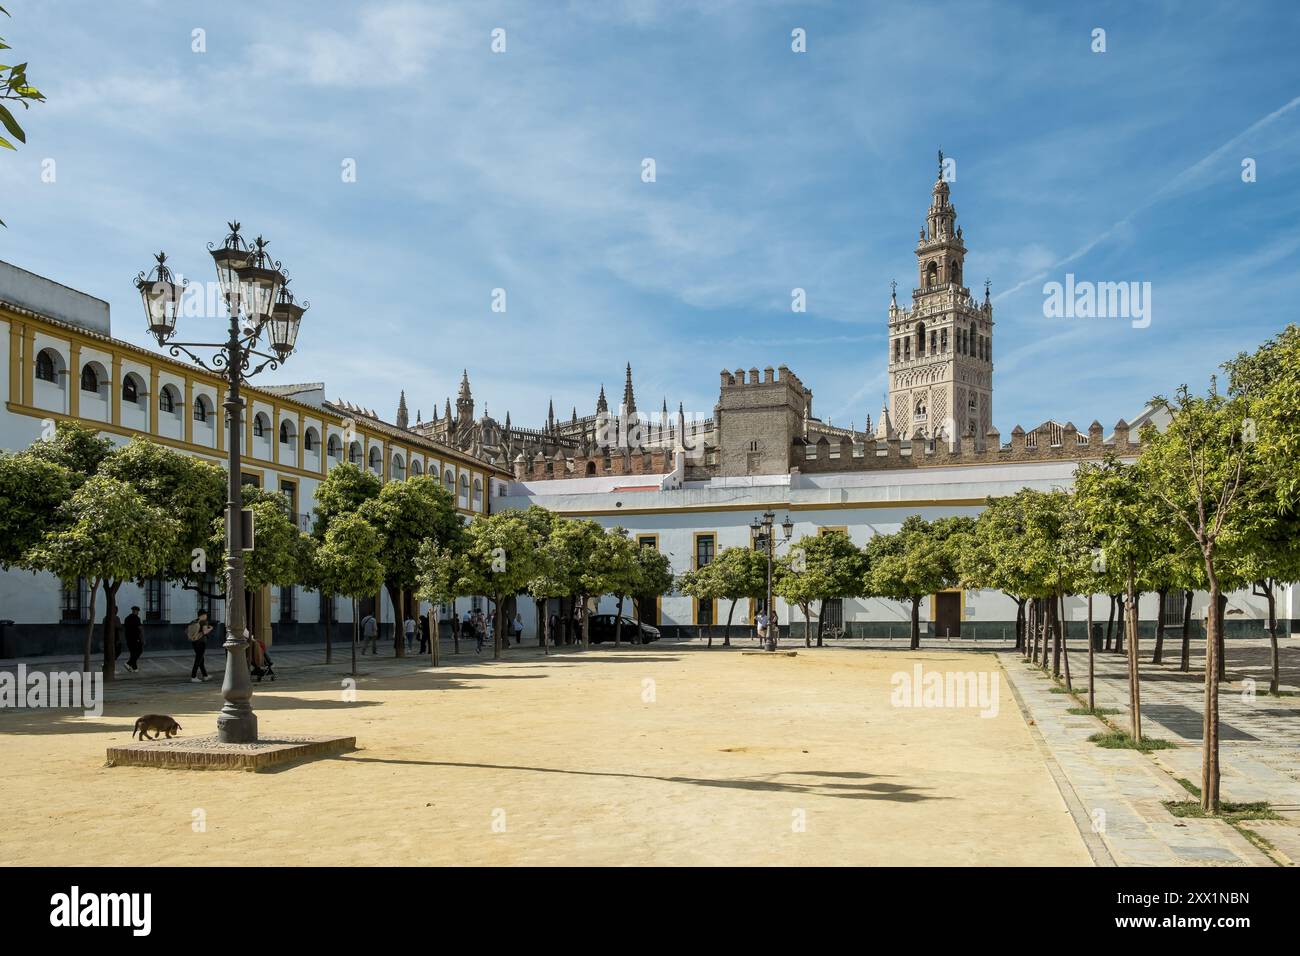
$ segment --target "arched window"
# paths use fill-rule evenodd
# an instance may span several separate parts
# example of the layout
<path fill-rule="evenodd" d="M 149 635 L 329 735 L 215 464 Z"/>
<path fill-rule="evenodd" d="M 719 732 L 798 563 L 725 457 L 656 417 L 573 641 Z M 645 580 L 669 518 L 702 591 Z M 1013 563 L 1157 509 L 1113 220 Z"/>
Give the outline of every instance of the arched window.
<path fill-rule="evenodd" d="M 411 466 L 411 472 L 412 476 L 421 476 L 423 473 L 423 467 L 419 459 L 413 459 Z"/>
<path fill-rule="evenodd" d="M 483 501 L 483 487 L 481 479 L 475 477 L 473 484 L 473 496 L 474 504 L 476 509 L 481 508 Z"/>
<path fill-rule="evenodd" d="M 194 399 L 193 410 L 193 420 L 202 423 L 206 423 L 211 415 L 212 411 L 209 399 L 204 395 L 199 395 Z"/>
<path fill-rule="evenodd" d="M 916 336 L 917 348 L 916 350 L 918 357 L 926 355 L 926 331 L 924 322 L 920 322 L 917 326 Z"/>
<path fill-rule="evenodd" d="M 597 469 L 595 461 L 588 461 L 586 467 L 586 474 L 589 476 L 593 476 L 597 474 Z"/>
<path fill-rule="evenodd" d="M 293 435 L 289 422 L 285 420 L 281 422 L 279 430 L 279 441 L 283 444 L 288 444 L 292 441 Z"/>
<path fill-rule="evenodd" d="M 967 342 L 969 353 L 974 356 L 977 343 L 978 332 L 976 323 L 972 322 L 970 326 L 969 335 Z"/>
<path fill-rule="evenodd" d="M 56 382 L 56 366 L 54 358 L 49 350 L 43 350 L 36 356 L 35 373 L 36 379 L 53 383 Z"/>
<path fill-rule="evenodd" d="M 899 361 L 901 354 L 901 339 L 896 338 L 894 341 L 894 360 L 895 362 Z"/>
<path fill-rule="evenodd" d="M 266 427 L 268 423 L 264 416 L 260 413 L 254 416 L 253 425 L 253 433 L 255 437 L 265 437 Z"/>
<path fill-rule="evenodd" d="M 382 470 L 382 455 L 380 450 L 377 446 L 371 448 L 369 455 L 369 468 L 376 474 L 380 474 Z"/>
<path fill-rule="evenodd" d="M 394 453 L 391 458 L 390 465 L 390 477 L 394 480 L 402 480 L 405 476 L 405 465 L 401 455 L 398 453 Z"/>
<path fill-rule="evenodd" d="M 949 267 L 951 281 L 957 285 L 961 285 L 961 266 L 959 262 L 954 261 Z"/>
<path fill-rule="evenodd" d="M 937 264 L 933 261 L 929 263 L 926 272 L 926 288 L 933 287 L 938 284 L 938 278 L 939 272 Z"/>
<path fill-rule="evenodd" d="M 469 497 L 469 476 L 463 472 L 460 477 L 460 496 L 462 500 L 467 502 Z"/>
<path fill-rule="evenodd" d="M 337 435 L 329 435 L 327 442 L 327 450 L 326 448 L 327 457 L 335 459 L 339 458 L 342 453 L 342 444 Z"/>
<path fill-rule="evenodd" d="M 174 391 L 171 386 L 165 386 L 160 390 L 159 397 L 159 407 L 161 411 L 174 414 L 176 407 L 176 396 Z"/>
<path fill-rule="evenodd" d="M 315 451 L 318 443 L 317 434 L 314 428 L 307 428 L 304 433 L 303 438 L 304 451 Z"/>
<path fill-rule="evenodd" d="M 123 381 L 121 397 L 123 401 L 132 403 L 133 404 L 138 403 L 139 396 L 136 381 L 133 376 L 127 375 Z"/>
<path fill-rule="evenodd" d="M 444 483 L 448 492 L 454 496 L 455 492 L 455 479 L 453 469 L 447 468 L 444 474 Z"/>
<path fill-rule="evenodd" d="M 88 364 L 83 367 L 81 374 L 80 386 L 83 391 L 99 392 L 99 378 L 93 366 Z"/>
<path fill-rule="evenodd" d="M 940 351 L 945 354 L 948 350 L 948 330 L 945 328 L 940 331 Z"/>
<path fill-rule="evenodd" d="M 360 466 L 362 463 L 362 450 L 359 442 L 354 441 L 350 444 L 349 451 L 349 463 Z"/>

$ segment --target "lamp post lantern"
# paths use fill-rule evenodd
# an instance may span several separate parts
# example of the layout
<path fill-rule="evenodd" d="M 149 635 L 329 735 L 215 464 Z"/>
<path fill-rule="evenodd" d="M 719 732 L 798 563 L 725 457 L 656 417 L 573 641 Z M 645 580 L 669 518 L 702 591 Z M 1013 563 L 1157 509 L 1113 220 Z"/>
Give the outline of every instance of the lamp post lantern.
<path fill-rule="evenodd" d="M 287 286 L 288 280 L 280 262 L 272 259 L 266 251 L 267 243 L 260 235 L 251 247 L 241 238 L 239 222 L 230 222 L 228 234 L 220 246 L 209 245 L 229 320 L 226 342 L 172 342 L 186 281 L 178 282 L 166 264 L 166 255 L 160 252 L 150 273 L 141 272 L 134 281 L 145 309 L 149 330 L 174 358 L 183 354 L 203 368 L 226 378 L 227 394 L 224 406 L 228 423 L 228 500 L 226 506 L 226 666 L 222 686 L 224 704 L 217 719 L 218 739 L 224 743 L 255 743 L 258 739 L 257 719 L 251 704 L 252 690 L 246 654 L 251 642 L 245 615 L 242 530 L 241 526 L 242 490 L 241 447 L 243 402 L 240 385 L 265 369 L 276 369 L 294 350 L 301 319 L 309 304 L 297 304 Z M 264 329 L 273 355 L 259 350 Z M 206 361 L 192 349 L 215 350 Z"/>
<path fill-rule="evenodd" d="M 768 621 L 765 647 L 767 651 L 773 652 L 777 649 L 779 629 L 775 616 L 773 592 L 773 568 L 776 542 L 774 536 L 774 526 L 775 516 L 773 512 L 767 511 L 760 516 L 756 516 L 751 520 L 750 526 L 755 535 L 755 544 L 765 552 L 767 563 L 767 572 L 765 606 Z M 783 535 L 780 543 L 787 543 L 793 535 L 793 523 L 787 514 L 780 527 Z"/>

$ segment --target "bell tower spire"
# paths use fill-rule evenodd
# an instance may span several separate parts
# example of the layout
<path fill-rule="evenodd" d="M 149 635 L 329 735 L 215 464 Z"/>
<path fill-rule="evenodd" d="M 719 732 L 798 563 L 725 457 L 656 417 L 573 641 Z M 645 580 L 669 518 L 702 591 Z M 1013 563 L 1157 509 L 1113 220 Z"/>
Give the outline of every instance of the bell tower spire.
<path fill-rule="evenodd" d="M 931 200 L 916 248 L 918 279 L 910 308 L 899 305 L 892 295 L 888 310 L 889 348 L 888 357 L 889 397 L 887 405 L 892 425 L 905 440 L 919 433 L 927 438 L 962 439 L 981 449 L 992 422 L 992 307 L 987 296 L 978 304 L 963 283 L 966 248 L 949 190 L 953 163 L 939 150 L 937 178 L 932 187 Z"/>

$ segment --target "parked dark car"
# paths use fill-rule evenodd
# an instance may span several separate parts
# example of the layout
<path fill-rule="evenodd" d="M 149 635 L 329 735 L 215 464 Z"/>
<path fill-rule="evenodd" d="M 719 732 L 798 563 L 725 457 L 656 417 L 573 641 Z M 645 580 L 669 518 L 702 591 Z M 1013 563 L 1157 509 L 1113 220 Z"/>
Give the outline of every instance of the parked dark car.
<path fill-rule="evenodd" d="M 590 643 L 614 642 L 615 632 L 618 616 L 611 614 L 589 615 Z M 645 623 L 641 623 L 639 634 L 637 625 L 634 619 L 624 616 L 622 620 L 622 640 L 631 643 L 647 644 L 660 638 L 660 630 Z"/>

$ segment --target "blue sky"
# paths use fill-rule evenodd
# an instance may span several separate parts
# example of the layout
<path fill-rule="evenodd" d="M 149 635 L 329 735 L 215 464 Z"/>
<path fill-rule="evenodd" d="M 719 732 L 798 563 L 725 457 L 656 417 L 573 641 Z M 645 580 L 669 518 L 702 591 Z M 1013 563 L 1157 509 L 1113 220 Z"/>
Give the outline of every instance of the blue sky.
<path fill-rule="evenodd" d="M 952 196 L 969 250 L 965 276 L 975 290 L 989 277 L 996 306 L 994 420 L 1003 433 L 1050 418 L 1109 425 L 1182 382 L 1203 385 L 1221 361 L 1295 321 L 1300 294 L 1300 63 L 1298 3 L 877 3 L 645 2 L 416 4 L 9 1 L 1 32 L 50 100 L 23 115 L 29 143 L 0 157 L 0 258 L 111 301 L 115 335 L 149 346 L 131 279 L 161 247 L 191 279 L 211 277 L 205 243 L 220 240 L 229 217 L 268 237 L 311 305 L 294 358 L 268 382 L 325 380 L 329 393 L 393 414 L 400 388 L 427 419 L 469 369 L 480 411 L 537 426 L 552 396 L 559 414 L 590 411 L 602 381 L 616 401 L 630 360 L 642 409 L 682 401 L 688 411 L 712 412 L 720 369 L 787 364 L 815 391 L 815 412 L 844 426 L 877 415 L 885 385 L 885 320 L 892 278 L 903 293 L 915 285 L 915 246 L 941 147 L 958 162 Z M 1043 285 L 1070 272 L 1080 279 L 1152 283 L 1152 324 L 1043 317 Z M 189 319 L 186 339 L 217 331 L 217 320 Z M 808 312 L 790 312 L 792 288 L 806 289 Z M 791 52 L 792 29 L 807 30 L 807 53 Z M 507 313 L 491 312 L 492 289 L 506 289 Z M 506 30 L 506 53 L 490 52 L 492 29 Z M 1106 29 L 1106 53 L 1090 51 L 1093 28 Z M 1242 183 L 1241 161 L 1256 160 L 1258 181 Z M 643 158 L 656 160 L 657 182 L 641 182 Z M 191 52 L 193 29 L 205 30 L 206 53 Z M 45 158 L 56 160 L 56 182 L 40 180 Z M 356 182 L 343 183 L 343 160 L 356 160 Z"/>

